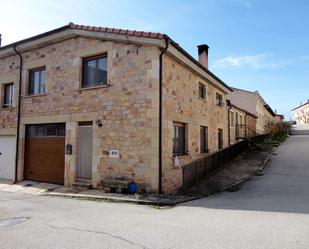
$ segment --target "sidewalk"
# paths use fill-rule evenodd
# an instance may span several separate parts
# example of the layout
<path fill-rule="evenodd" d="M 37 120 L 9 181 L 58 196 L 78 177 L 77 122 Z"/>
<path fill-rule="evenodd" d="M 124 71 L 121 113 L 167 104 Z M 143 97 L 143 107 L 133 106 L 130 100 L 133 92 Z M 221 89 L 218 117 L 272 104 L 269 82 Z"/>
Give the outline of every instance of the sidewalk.
<path fill-rule="evenodd" d="M 222 191 L 237 191 L 240 184 L 248 180 L 255 175 L 263 175 L 262 171 L 267 165 L 271 157 L 272 150 L 268 149 L 264 149 L 262 150 L 251 150 L 246 152 L 224 165 L 222 167 L 215 175 L 206 180 L 202 181 L 185 192 L 186 194 L 191 195 L 197 195 L 208 196 L 215 193 Z"/>
<path fill-rule="evenodd" d="M 226 164 L 212 177 L 199 183 L 191 188 L 183 194 L 173 195 L 145 194 L 137 195 L 109 193 L 105 193 L 103 190 L 89 189 L 78 187 L 71 188 L 53 184 L 33 182 L 34 181 L 26 181 L 13 185 L 12 183 L 0 181 L 0 191 L 16 192 L 35 195 L 70 198 L 89 200 L 115 202 L 122 202 L 147 205 L 160 206 L 170 206 L 197 199 L 225 190 L 233 191 L 238 189 L 239 184 L 249 179 L 254 175 L 261 174 L 268 161 L 270 160 L 271 150 L 254 150 L 248 151 Z"/>

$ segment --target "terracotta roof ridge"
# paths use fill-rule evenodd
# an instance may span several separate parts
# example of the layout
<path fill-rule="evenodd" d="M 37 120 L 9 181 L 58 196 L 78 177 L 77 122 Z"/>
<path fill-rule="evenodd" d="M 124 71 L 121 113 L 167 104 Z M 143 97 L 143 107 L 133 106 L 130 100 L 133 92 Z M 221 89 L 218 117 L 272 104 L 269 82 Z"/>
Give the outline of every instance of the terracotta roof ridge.
<path fill-rule="evenodd" d="M 69 28 L 72 29 L 86 30 L 91 31 L 107 33 L 121 34 L 131 36 L 141 37 L 159 39 L 164 39 L 164 37 L 168 37 L 166 36 L 168 35 L 157 32 L 141 31 L 125 29 L 117 28 L 112 28 L 95 26 L 85 25 L 79 25 L 72 22 L 71 21 L 68 25 Z"/>

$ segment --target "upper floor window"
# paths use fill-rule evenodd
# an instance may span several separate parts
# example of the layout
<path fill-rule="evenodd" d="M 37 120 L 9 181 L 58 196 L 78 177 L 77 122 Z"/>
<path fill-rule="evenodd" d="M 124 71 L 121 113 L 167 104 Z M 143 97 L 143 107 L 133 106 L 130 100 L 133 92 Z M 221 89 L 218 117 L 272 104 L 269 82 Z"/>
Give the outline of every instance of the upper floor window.
<path fill-rule="evenodd" d="M 204 99 L 206 99 L 206 86 L 204 84 L 200 83 L 199 84 L 199 98 Z"/>
<path fill-rule="evenodd" d="M 208 127 L 202 126 L 200 128 L 200 152 L 203 153 L 207 153 L 208 151 Z"/>
<path fill-rule="evenodd" d="M 230 112 L 230 119 L 231 127 L 234 127 L 234 112 Z"/>
<path fill-rule="evenodd" d="M 90 87 L 107 84 L 107 58 L 106 54 L 102 55 L 86 58 L 83 59 L 83 65 L 82 82 L 82 86 L 83 88 Z"/>
<path fill-rule="evenodd" d="M 14 88 L 14 84 L 12 83 L 8 84 L 5 84 L 4 87 L 4 95 L 3 108 L 9 108 L 13 107 L 13 102 Z"/>
<path fill-rule="evenodd" d="M 217 93 L 216 94 L 216 105 L 222 107 L 223 105 L 223 96 L 221 94 Z"/>
<path fill-rule="evenodd" d="M 184 126 L 187 126 L 183 123 L 174 122 L 173 125 L 174 132 L 173 137 L 173 155 L 182 155 L 186 154 L 186 127 Z"/>
<path fill-rule="evenodd" d="M 30 70 L 29 73 L 29 82 L 28 95 L 33 95 L 44 94 L 45 92 L 45 74 L 46 70 L 45 67 L 41 67 L 43 68 L 34 69 Z"/>

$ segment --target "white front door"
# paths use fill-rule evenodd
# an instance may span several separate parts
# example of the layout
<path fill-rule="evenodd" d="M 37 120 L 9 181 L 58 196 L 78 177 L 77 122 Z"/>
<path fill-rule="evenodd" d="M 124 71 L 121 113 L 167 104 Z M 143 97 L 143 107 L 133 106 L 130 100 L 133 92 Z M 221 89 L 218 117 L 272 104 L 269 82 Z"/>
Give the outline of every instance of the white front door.
<path fill-rule="evenodd" d="M 91 179 L 92 177 L 92 142 L 93 130 L 92 126 L 79 126 L 78 129 L 78 136 L 77 140 L 78 140 L 77 172 L 77 178 L 82 179 Z"/>
<path fill-rule="evenodd" d="M 16 140 L 15 136 L 0 136 L 0 179 L 12 180 L 14 179 L 15 165 L 15 152 Z"/>

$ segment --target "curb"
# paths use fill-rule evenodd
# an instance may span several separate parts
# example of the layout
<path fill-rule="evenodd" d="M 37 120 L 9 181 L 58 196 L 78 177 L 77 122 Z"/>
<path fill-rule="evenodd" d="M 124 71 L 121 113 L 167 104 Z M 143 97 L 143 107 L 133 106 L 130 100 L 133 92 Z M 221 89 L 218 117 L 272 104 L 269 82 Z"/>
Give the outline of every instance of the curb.
<path fill-rule="evenodd" d="M 140 205 L 158 206 L 161 207 L 174 206 L 178 204 L 198 199 L 202 197 L 203 196 L 195 196 L 183 198 L 182 200 L 162 201 L 155 201 L 143 199 L 138 199 L 113 196 L 101 196 L 95 195 L 77 194 L 73 194 L 46 192 L 48 193 L 43 193 L 42 196 L 59 197 L 69 198 L 82 200 L 97 201 L 101 201 L 119 203 L 130 203 Z"/>
<path fill-rule="evenodd" d="M 121 197 L 113 196 L 105 196 L 93 195 L 81 194 L 67 193 L 45 192 L 40 195 L 42 196 L 59 197 L 75 199 L 82 200 L 96 201 L 120 203 L 129 203 L 139 205 L 153 206 L 164 207 L 172 207 L 179 204 L 200 199 L 221 192 L 225 191 L 232 187 L 238 186 L 245 182 L 249 180 L 259 172 L 264 170 L 268 165 L 269 161 L 270 162 L 273 149 L 270 154 L 266 157 L 260 167 L 255 171 L 251 174 L 233 183 L 211 192 L 206 194 L 184 197 L 178 200 L 164 201 L 157 201 L 144 199 L 132 198 Z"/>
<path fill-rule="evenodd" d="M 271 152 L 270 155 L 267 156 L 263 162 L 260 168 L 255 171 L 251 174 L 246 177 L 243 178 L 239 180 L 234 183 L 228 185 L 224 187 L 217 191 L 217 193 L 220 192 L 226 191 L 228 189 L 235 186 L 238 186 L 245 182 L 249 180 L 254 176 L 260 171 L 262 171 L 267 167 L 269 162 L 270 162 L 271 158 L 271 156 L 273 152 Z"/>

